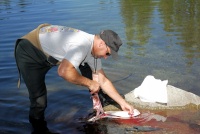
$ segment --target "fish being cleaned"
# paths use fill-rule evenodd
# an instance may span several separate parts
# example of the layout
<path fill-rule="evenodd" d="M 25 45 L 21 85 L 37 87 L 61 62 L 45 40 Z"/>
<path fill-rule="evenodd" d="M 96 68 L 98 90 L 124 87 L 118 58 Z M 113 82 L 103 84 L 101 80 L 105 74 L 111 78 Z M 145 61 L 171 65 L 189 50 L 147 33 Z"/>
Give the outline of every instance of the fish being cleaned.
<path fill-rule="evenodd" d="M 107 118 L 105 117 L 110 118 L 116 118 L 127 119 L 135 117 L 141 114 L 140 113 L 137 109 L 134 109 L 133 112 L 133 114 L 129 114 L 129 112 L 127 111 L 108 111 L 104 112 L 105 116 L 104 114 L 104 118 Z"/>
<path fill-rule="evenodd" d="M 119 118 L 123 119 L 132 118 L 137 116 L 140 115 L 140 112 L 136 109 L 133 110 L 133 114 L 129 114 L 129 112 L 127 111 L 105 111 L 104 113 L 104 111 L 101 104 L 99 97 L 97 93 L 96 93 L 92 95 L 93 105 L 93 109 L 97 110 L 96 111 L 96 116 L 93 117 L 88 120 L 90 122 L 95 122 L 97 120 L 104 118 Z"/>
<path fill-rule="evenodd" d="M 94 121 L 100 118 L 100 117 L 104 112 L 101 102 L 99 98 L 98 93 L 93 93 L 95 94 L 92 94 L 93 108 L 94 109 L 96 110 L 96 116 L 94 117 L 93 118 Z M 92 74 L 93 80 L 97 82 L 99 82 L 99 77 L 97 73 L 96 72 Z"/>
<path fill-rule="evenodd" d="M 92 95 L 93 105 L 93 109 L 97 110 L 96 111 L 96 117 L 99 117 L 100 115 L 104 113 L 104 112 L 101 102 L 99 98 L 98 93 L 96 93 Z"/>
<path fill-rule="evenodd" d="M 136 109 L 134 109 L 133 114 L 129 114 L 129 112 L 127 111 L 108 111 L 104 112 L 101 102 L 99 98 L 98 93 L 94 93 L 93 95 L 92 93 L 93 109 L 97 110 L 96 111 L 96 116 L 93 117 L 88 120 L 89 122 L 93 122 L 102 118 L 131 118 L 139 115 L 141 113 Z M 98 76 L 98 74 L 94 73 L 93 72 L 92 78 L 93 76 L 93 80 L 98 82 L 99 81 Z"/>

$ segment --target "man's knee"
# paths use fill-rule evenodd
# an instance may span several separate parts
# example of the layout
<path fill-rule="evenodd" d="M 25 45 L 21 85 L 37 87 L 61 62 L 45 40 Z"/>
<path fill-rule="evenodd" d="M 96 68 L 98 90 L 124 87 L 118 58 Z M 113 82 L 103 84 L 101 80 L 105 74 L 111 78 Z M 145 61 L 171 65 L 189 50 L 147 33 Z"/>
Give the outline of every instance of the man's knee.
<path fill-rule="evenodd" d="M 37 98 L 30 98 L 31 105 L 30 106 L 30 116 L 36 119 L 43 119 L 44 117 L 44 113 L 47 106 L 47 100 L 46 95 L 44 95 Z"/>
<path fill-rule="evenodd" d="M 29 95 L 31 96 L 33 97 L 30 97 L 31 106 L 34 107 L 45 107 L 46 109 L 47 103 L 47 99 L 46 94 L 42 94 L 44 95 L 41 95 L 38 97 L 34 95 Z"/>

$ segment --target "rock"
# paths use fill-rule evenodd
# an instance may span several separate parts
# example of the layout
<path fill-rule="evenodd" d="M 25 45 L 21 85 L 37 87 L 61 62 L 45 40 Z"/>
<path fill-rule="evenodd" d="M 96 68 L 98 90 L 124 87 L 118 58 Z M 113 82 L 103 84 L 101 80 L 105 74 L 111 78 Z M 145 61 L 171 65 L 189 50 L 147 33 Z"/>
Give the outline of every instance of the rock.
<path fill-rule="evenodd" d="M 149 109 L 181 109 L 189 107 L 191 108 L 191 107 L 199 109 L 200 103 L 200 97 L 190 92 L 188 92 L 170 85 L 167 85 L 167 89 L 168 103 L 165 104 L 157 103 L 144 102 L 139 99 L 140 98 L 135 98 L 134 94 L 133 93 L 134 90 L 126 94 L 125 95 L 125 100 L 134 105 L 134 107 Z"/>

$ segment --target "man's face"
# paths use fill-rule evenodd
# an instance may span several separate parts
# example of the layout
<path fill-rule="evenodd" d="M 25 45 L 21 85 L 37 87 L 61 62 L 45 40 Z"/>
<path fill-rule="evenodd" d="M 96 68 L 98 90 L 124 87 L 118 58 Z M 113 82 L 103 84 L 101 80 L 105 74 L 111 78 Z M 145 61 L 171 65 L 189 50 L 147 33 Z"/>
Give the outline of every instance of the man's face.
<path fill-rule="evenodd" d="M 110 49 L 102 39 L 98 39 L 95 46 L 94 45 L 95 49 L 94 47 L 94 52 L 95 58 L 102 58 L 107 59 L 107 57 L 111 55 L 111 50 Z"/>

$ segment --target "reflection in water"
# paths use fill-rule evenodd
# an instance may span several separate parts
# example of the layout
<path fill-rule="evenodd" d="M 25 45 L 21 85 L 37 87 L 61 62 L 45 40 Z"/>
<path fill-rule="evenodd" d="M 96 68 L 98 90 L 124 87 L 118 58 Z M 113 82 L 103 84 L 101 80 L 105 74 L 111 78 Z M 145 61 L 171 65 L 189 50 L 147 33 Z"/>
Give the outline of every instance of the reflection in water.
<path fill-rule="evenodd" d="M 121 13 L 123 17 L 126 28 L 125 29 L 126 36 L 127 40 L 127 44 L 130 45 L 130 49 L 131 48 L 133 44 L 132 42 L 134 41 L 139 42 L 140 45 L 144 45 L 149 41 L 147 40 L 151 37 L 150 30 L 151 30 L 149 26 L 151 22 L 152 14 L 153 16 L 154 5 L 153 7 L 154 3 L 150 0 L 142 1 L 134 1 L 121 0 Z M 141 6 L 144 5 L 146 6 Z"/>
<path fill-rule="evenodd" d="M 128 0 L 121 0 L 121 13 L 125 24 L 125 28 L 126 40 L 125 44 L 127 44 L 126 56 L 129 58 L 132 58 L 132 55 L 133 51 L 144 51 L 144 49 L 137 48 L 139 49 L 134 50 L 134 45 L 136 48 L 140 46 L 140 45 L 144 45 L 147 44 L 150 37 L 151 37 L 150 30 L 151 17 L 153 14 L 154 6 L 153 8 L 154 3 L 150 0 L 142 1 Z"/>
<path fill-rule="evenodd" d="M 200 1 L 196 0 L 190 1 L 185 1 L 179 0 L 177 1 L 170 1 L 166 2 L 162 1 L 159 3 L 160 11 L 163 15 L 163 19 L 164 29 L 165 31 L 170 32 L 179 33 L 179 41 L 175 43 L 179 46 L 180 44 L 185 52 L 185 57 L 187 58 L 187 62 L 190 67 L 194 62 L 195 61 L 192 61 L 200 58 L 200 46 L 199 42 L 200 36 L 199 31 L 200 33 Z"/>
<path fill-rule="evenodd" d="M 184 1 L 180 0 L 174 1 L 156 1 L 152 0 L 142 1 L 135 0 L 129 1 L 125 0 L 121 0 L 121 14 L 123 18 L 125 25 L 126 40 L 125 44 L 127 44 L 126 57 L 132 58 L 133 51 L 139 51 L 144 54 L 145 48 L 140 45 L 148 45 L 149 40 L 152 36 L 151 32 L 152 30 L 152 23 L 157 23 L 160 18 L 163 26 L 163 31 L 165 31 L 168 38 L 172 38 L 178 36 L 175 44 L 180 45 L 185 53 L 185 57 L 187 58 L 187 62 L 190 67 L 193 64 L 195 60 L 200 58 L 200 46 L 199 42 L 200 34 L 199 35 L 200 29 L 200 1 L 196 0 L 190 1 Z M 157 22 L 152 20 L 154 18 L 158 18 Z"/>

